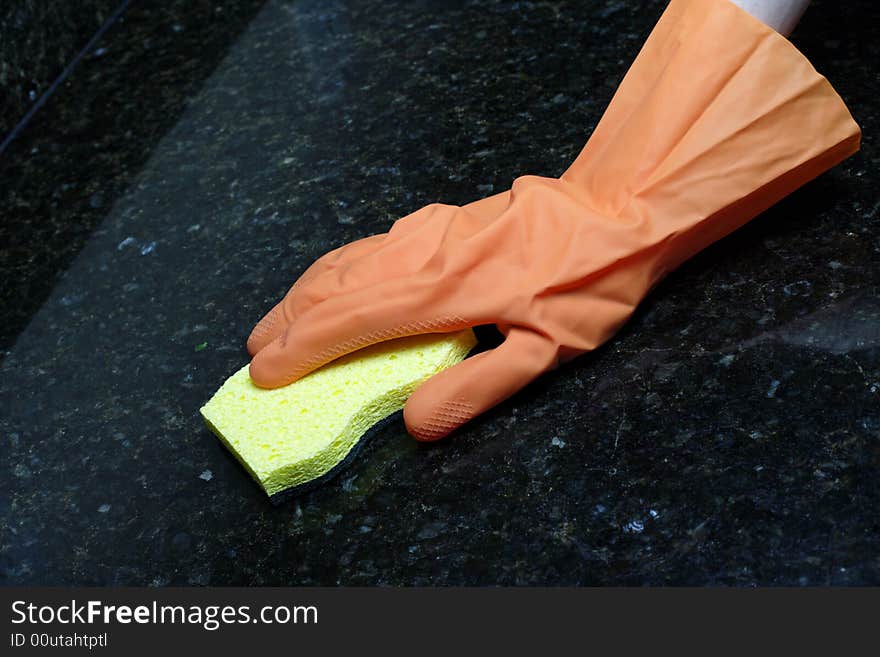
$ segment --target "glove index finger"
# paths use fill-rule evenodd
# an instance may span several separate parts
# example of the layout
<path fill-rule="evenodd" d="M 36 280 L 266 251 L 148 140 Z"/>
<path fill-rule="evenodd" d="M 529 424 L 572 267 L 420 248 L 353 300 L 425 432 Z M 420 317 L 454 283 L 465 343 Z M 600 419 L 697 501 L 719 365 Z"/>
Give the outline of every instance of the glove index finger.
<path fill-rule="evenodd" d="M 270 310 L 253 329 L 247 341 L 247 349 L 252 357 L 283 333 L 296 316 L 314 304 L 312 297 L 316 296 L 310 293 L 313 282 L 336 269 L 379 249 L 387 234 L 378 234 L 355 241 L 324 254 L 308 267 L 288 291 L 283 299 Z"/>
<path fill-rule="evenodd" d="M 474 325 L 464 317 L 453 313 L 445 313 L 432 302 L 430 289 L 412 279 L 392 279 L 369 289 L 333 297 L 315 306 L 295 320 L 281 335 L 255 355 L 250 366 L 250 377 L 258 387 L 275 388 L 290 384 L 314 370 L 344 355 L 376 343 L 416 334 L 452 332 Z"/>

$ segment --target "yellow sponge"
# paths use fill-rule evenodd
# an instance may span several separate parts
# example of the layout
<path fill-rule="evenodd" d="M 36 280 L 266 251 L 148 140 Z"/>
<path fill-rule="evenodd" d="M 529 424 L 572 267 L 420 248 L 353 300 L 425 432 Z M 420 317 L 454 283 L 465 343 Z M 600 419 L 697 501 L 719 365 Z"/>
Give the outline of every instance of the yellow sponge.
<path fill-rule="evenodd" d="M 473 332 L 469 329 L 456 333 L 413 336 L 377 344 L 340 358 L 286 387 L 269 390 L 256 387 L 249 377 L 247 365 L 232 375 L 200 410 L 208 426 L 228 447 L 270 497 L 328 477 L 344 462 L 370 427 L 403 407 L 408 397 L 422 381 L 462 360 L 477 342 Z"/>

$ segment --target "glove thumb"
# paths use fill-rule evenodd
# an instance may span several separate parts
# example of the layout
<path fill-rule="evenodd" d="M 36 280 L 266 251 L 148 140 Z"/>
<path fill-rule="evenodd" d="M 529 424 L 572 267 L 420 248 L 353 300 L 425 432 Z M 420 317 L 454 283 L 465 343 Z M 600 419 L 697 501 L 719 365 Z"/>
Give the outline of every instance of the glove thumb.
<path fill-rule="evenodd" d="M 526 328 L 512 327 L 503 343 L 496 348 L 467 359 L 427 380 L 411 395 L 404 409 L 404 419 L 409 433 L 419 441 L 434 441 L 444 437 L 468 421 L 514 394 L 537 377 L 557 364 L 557 345 L 544 336 Z"/>

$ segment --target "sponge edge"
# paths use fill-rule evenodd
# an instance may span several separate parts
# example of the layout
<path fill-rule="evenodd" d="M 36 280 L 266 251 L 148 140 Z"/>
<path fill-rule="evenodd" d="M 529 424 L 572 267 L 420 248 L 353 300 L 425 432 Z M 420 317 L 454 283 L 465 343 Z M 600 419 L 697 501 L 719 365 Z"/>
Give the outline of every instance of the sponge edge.
<path fill-rule="evenodd" d="M 270 390 L 257 387 L 250 379 L 247 365 L 233 374 L 200 410 L 208 426 L 232 452 L 271 498 L 327 477 L 347 458 L 371 426 L 403 408 L 408 397 L 421 383 L 435 374 L 461 361 L 476 344 L 474 333 L 469 329 L 455 333 L 418 335 L 376 344 L 338 359 L 288 386 Z"/>

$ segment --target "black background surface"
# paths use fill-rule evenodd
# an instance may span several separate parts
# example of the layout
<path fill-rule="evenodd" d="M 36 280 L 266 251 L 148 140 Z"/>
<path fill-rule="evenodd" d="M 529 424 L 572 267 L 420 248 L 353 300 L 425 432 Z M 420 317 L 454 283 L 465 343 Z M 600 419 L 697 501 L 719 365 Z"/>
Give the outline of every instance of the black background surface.
<path fill-rule="evenodd" d="M 865 133 L 861 152 L 669 276 L 612 343 L 557 370 L 440 445 L 417 445 L 398 423 L 384 428 L 340 479 L 276 509 L 200 421 L 197 409 L 247 357 L 243 344 L 251 327 L 314 258 L 342 243 L 387 229 L 393 220 L 430 202 L 462 203 L 507 187 L 519 174 L 558 175 L 578 152 L 663 7 L 663 2 L 288 2 L 242 3 L 232 18 L 139 9 L 107 34 L 107 54 L 86 60 L 2 159 L 0 174 L 4 221 L 0 262 L 7 349 L 0 374 L 0 582 L 7 584 L 153 585 L 710 584 L 751 585 L 877 584 L 880 580 L 880 233 L 877 216 L 877 6 L 871 2 L 815 2 L 792 38 L 842 95 Z"/>

